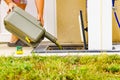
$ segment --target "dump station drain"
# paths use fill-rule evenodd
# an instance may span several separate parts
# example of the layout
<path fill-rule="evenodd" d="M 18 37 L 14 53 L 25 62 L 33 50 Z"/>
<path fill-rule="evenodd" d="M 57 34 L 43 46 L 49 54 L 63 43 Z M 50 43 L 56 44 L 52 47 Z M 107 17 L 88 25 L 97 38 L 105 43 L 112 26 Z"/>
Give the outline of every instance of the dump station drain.
<path fill-rule="evenodd" d="M 74 44 L 65 44 L 60 46 L 62 46 L 62 50 L 59 49 L 59 47 L 53 44 L 40 44 L 39 46 L 32 50 L 32 52 L 37 53 L 83 53 L 92 52 L 92 53 L 96 52 L 94 53 L 99 52 L 113 52 L 111 53 L 116 52 L 120 52 L 120 48 L 119 50 L 106 50 L 108 51 L 104 50 L 106 51 L 96 50 L 88 50 L 84 49 L 84 48 L 83 44 L 76 44 L 78 45 Z"/>
<path fill-rule="evenodd" d="M 81 45 L 62 45 L 62 49 L 58 49 L 60 48 L 55 45 L 51 45 L 47 47 L 47 50 L 83 50 L 83 46 Z"/>
<path fill-rule="evenodd" d="M 67 44 L 63 45 L 61 45 L 62 47 L 62 51 L 58 46 L 54 45 L 40 45 L 31 52 L 40 53 L 62 53 L 66 52 L 64 53 L 69 52 L 77 52 L 75 51 L 79 52 L 83 50 L 85 50 L 83 45 L 81 44 L 77 45 L 79 44 L 75 45 L 77 44 L 73 45 L 75 44 L 70 45 L 72 44 L 68 45 L 69 44 L 65 45 Z"/>

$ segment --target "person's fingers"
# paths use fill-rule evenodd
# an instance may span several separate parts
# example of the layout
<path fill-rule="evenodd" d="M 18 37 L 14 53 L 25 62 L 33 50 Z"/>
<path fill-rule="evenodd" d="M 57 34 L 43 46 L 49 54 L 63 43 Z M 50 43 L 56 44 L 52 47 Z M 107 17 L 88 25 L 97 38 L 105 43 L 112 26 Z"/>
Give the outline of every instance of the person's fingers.
<path fill-rule="evenodd" d="M 13 6 L 12 8 L 9 8 L 7 12 L 8 15 L 13 9 Z"/>
<path fill-rule="evenodd" d="M 38 15 L 37 19 L 38 17 L 38 21 L 40 21 L 41 25 L 44 26 L 44 19 Z"/>
<path fill-rule="evenodd" d="M 8 15 L 10 13 L 10 9 L 8 9 L 7 12 Z"/>
<path fill-rule="evenodd" d="M 14 7 L 14 6 L 18 6 L 14 3 L 13 2 L 9 3 L 9 7 L 8 5 L 9 8 L 7 12 L 8 13 L 12 11 Z"/>
<path fill-rule="evenodd" d="M 42 18 L 41 21 L 42 26 L 44 26 L 44 20 Z"/>
<path fill-rule="evenodd" d="M 42 26 L 44 26 L 44 21 L 45 20 L 41 19 L 39 20 Z"/>

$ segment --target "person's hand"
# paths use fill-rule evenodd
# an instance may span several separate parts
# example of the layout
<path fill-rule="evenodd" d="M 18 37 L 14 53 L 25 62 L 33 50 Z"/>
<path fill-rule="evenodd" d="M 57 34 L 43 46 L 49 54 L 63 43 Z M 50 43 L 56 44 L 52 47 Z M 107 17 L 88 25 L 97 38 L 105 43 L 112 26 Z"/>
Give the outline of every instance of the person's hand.
<path fill-rule="evenodd" d="M 44 21 L 43 16 L 39 16 L 38 14 L 38 17 L 37 17 L 40 22 L 43 27 L 44 25 Z"/>
<path fill-rule="evenodd" d="M 8 8 L 9 8 L 7 12 L 8 13 L 12 11 L 15 5 L 16 7 L 17 5 L 15 3 L 11 2 L 8 4 Z"/>

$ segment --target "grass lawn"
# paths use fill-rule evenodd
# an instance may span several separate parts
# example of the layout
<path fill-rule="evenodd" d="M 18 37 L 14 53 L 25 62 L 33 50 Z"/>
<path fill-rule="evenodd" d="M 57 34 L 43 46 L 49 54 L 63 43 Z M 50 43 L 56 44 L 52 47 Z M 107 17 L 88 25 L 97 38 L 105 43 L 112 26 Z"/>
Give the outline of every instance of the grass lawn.
<path fill-rule="evenodd" d="M 0 80 L 120 80 L 120 56 L 118 55 L 108 55 L 102 54 L 98 56 L 71 56 L 57 57 L 59 56 L 42 57 L 38 56 L 26 57 L 17 58 L 13 57 L 0 57 Z"/>

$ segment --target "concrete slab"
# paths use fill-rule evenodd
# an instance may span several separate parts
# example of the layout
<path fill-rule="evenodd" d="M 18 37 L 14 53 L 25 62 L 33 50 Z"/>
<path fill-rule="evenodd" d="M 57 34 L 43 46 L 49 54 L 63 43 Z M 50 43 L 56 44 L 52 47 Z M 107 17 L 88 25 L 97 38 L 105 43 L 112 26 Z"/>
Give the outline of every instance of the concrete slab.
<path fill-rule="evenodd" d="M 0 56 L 9 56 L 17 54 L 16 53 L 16 47 L 8 47 L 7 44 L 0 44 Z M 33 48 L 29 47 L 23 47 L 23 53 L 24 51 L 23 55 L 25 56 L 26 55 L 30 55 Z"/>
<path fill-rule="evenodd" d="M 1 44 L 0 42 L 0 56 L 13 56 L 18 57 L 27 56 L 31 56 L 32 55 L 31 51 L 34 49 L 30 47 L 23 47 L 23 52 L 25 52 L 21 55 L 17 55 L 16 52 L 16 47 L 8 47 L 7 44 Z M 37 53 L 34 55 L 45 56 L 76 56 L 89 55 L 94 55 L 107 54 L 111 55 L 116 54 L 120 55 L 120 52 L 111 52 L 113 53 L 109 52 L 83 52 L 85 53 L 79 52 L 75 52 L 77 53 L 72 52 L 70 53 Z M 120 50 L 120 45 L 112 45 L 114 46 L 116 50 Z"/>

